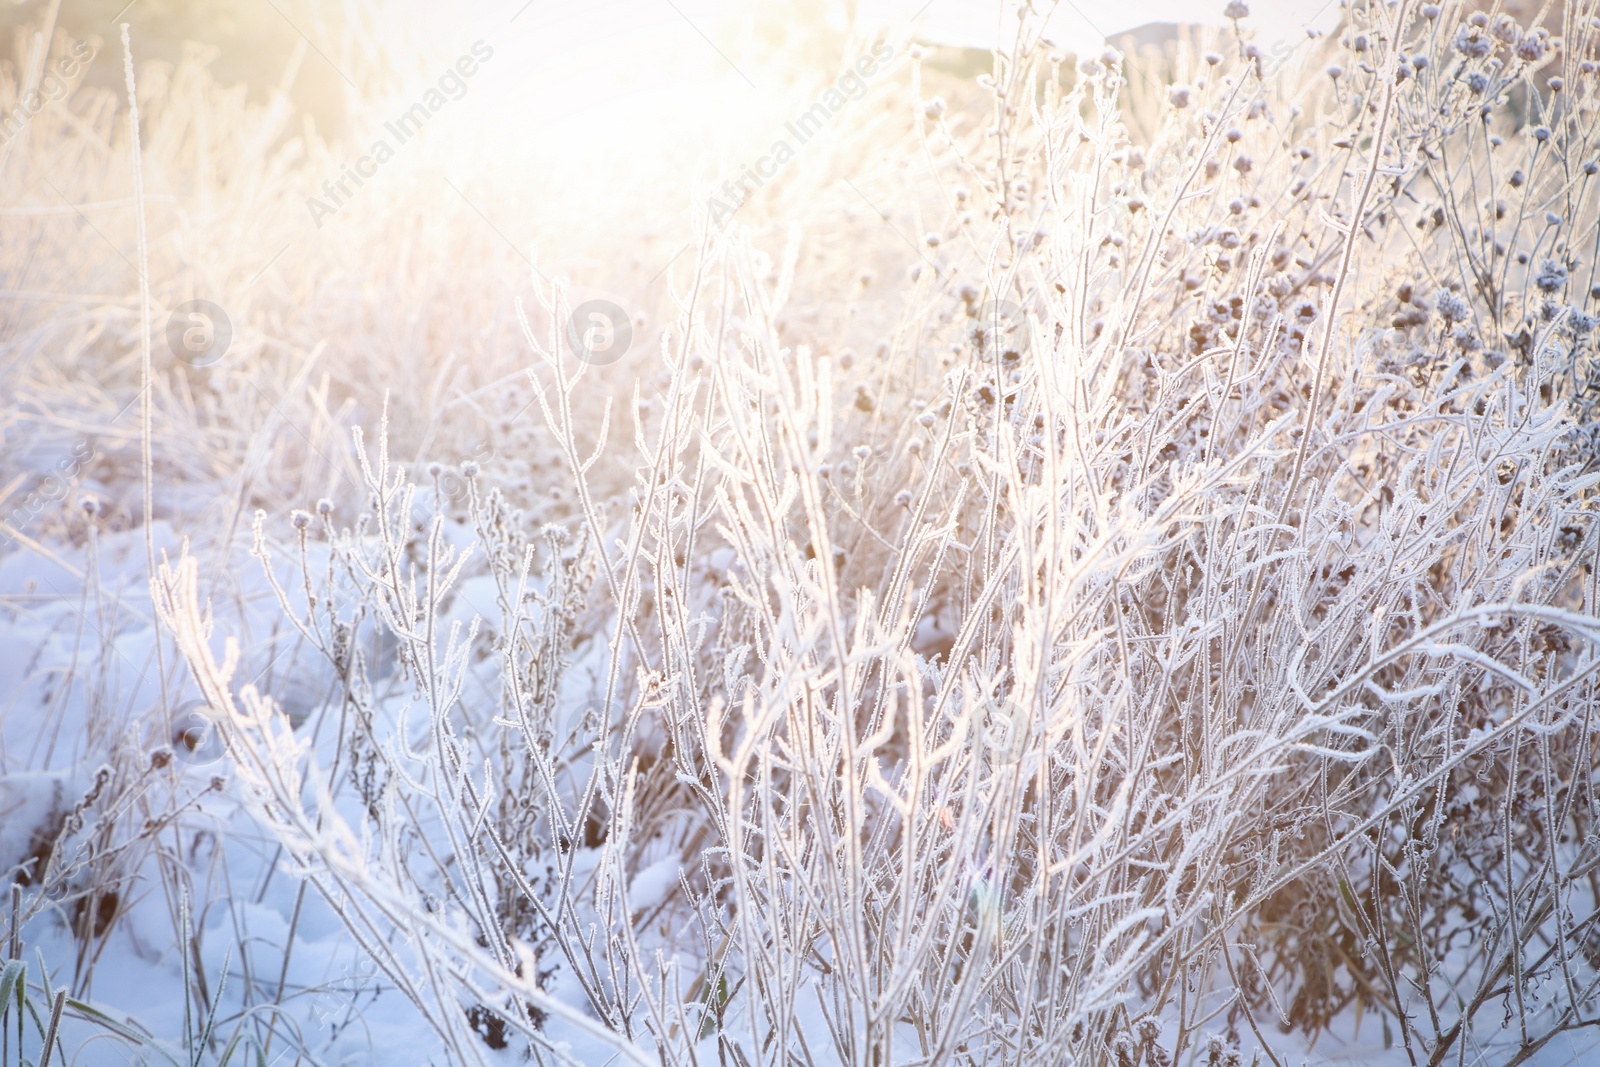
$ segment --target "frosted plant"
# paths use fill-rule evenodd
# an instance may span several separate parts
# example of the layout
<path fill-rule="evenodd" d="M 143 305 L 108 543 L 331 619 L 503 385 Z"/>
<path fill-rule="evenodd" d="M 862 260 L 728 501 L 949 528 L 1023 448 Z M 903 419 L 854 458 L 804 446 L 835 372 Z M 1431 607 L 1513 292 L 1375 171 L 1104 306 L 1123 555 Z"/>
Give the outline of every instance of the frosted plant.
<path fill-rule="evenodd" d="M 579 1034 L 634 1062 L 970 1064 L 1237 1062 L 1241 1040 L 1270 1048 L 1274 1026 L 1320 1034 L 1351 1008 L 1381 1015 L 1415 1062 L 1447 1063 L 1507 1030 L 1520 1058 L 1585 1025 L 1599 984 L 1593 746 L 1594 607 L 1593 256 L 1570 236 L 1595 232 L 1592 4 L 1573 14 L 1561 47 L 1538 29 L 1407 3 L 1356 6 L 1316 61 L 1270 74 L 1247 37 L 1248 7 L 1229 4 L 1234 30 L 1173 92 L 1139 102 L 1135 61 L 1112 51 L 1064 70 L 1031 22 L 989 75 L 922 98 L 935 73 L 913 61 L 900 150 L 928 181 L 864 164 L 863 196 L 898 188 L 934 240 L 895 245 L 878 230 L 845 228 L 858 262 L 811 264 L 807 229 L 842 225 L 801 211 L 787 229 L 706 235 L 654 376 L 635 389 L 630 443 L 587 402 L 595 372 L 565 351 L 566 293 L 535 278 L 538 303 L 519 307 L 534 400 L 565 468 L 573 521 L 541 534 L 469 469 L 470 504 L 454 513 L 357 438 L 366 520 L 290 522 L 305 588 L 279 591 L 281 609 L 337 669 L 341 765 L 320 767 L 263 693 L 234 694 L 207 641 L 192 559 L 162 570 L 160 612 L 226 726 L 259 815 L 460 1056 L 515 1033 L 543 1060 Z M 865 327 L 805 317 L 867 262 L 903 283 L 904 312 Z M 398 681 L 377 689 L 356 646 L 386 631 Z M 354 772 L 361 801 L 335 800 L 331 782 Z M 402 926 L 418 938 L 403 959 L 384 947 Z"/>

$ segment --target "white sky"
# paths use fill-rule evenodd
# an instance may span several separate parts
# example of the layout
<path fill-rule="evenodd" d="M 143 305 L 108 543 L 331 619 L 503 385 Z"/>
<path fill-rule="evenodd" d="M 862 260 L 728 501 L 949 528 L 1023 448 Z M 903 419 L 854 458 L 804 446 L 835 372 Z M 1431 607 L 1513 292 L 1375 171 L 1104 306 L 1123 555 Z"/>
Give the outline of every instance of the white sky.
<path fill-rule="evenodd" d="M 382 123 L 415 101 L 476 40 L 495 49 L 459 101 L 453 101 L 392 167 L 433 169 L 519 247 L 533 237 L 535 227 L 495 190 L 495 180 L 509 174 L 546 216 L 583 217 L 592 204 L 613 205 L 612 190 L 651 198 L 651 211 L 676 243 L 692 232 L 687 212 L 757 152 L 766 150 L 795 103 L 781 78 L 761 69 L 742 47 L 766 0 L 461 0 L 447 7 L 427 0 L 389 0 L 383 7 L 387 31 L 411 38 L 435 55 L 422 61 L 394 101 L 377 102 L 378 113 L 357 117 L 353 138 L 359 145 L 383 133 Z M 914 16 L 912 39 L 924 43 L 988 47 L 998 39 L 1000 13 L 1014 11 L 1017 0 L 857 0 L 864 34 Z M 1207 0 L 1202 8 L 1176 0 L 1062 0 L 1046 34 L 1058 45 L 1081 52 L 1101 48 L 1106 37 L 1152 21 L 1210 22 L 1221 26 L 1224 0 Z M 1253 0 L 1247 27 L 1265 49 L 1279 39 L 1303 44 L 1308 20 L 1325 31 L 1337 21 L 1338 0 Z M 836 29 L 843 30 L 843 4 L 835 4 Z M 486 158 L 501 164 L 497 173 L 479 168 Z M 456 135 L 473 142 L 457 148 Z"/>
<path fill-rule="evenodd" d="M 522 128 L 542 131 L 587 120 L 613 125 L 631 100 L 642 103 L 641 112 L 681 106 L 681 115 L 704 111 L 708 97 L 714 106 L 733 105 L 752 87 L 764 88 L 760 70 L 745 70 L 738 64 L 740 27 L 763 13 L 760 0 L 466 0 L 459 5 L 425 5 L 427 0 L 393 0 L 386 10 L 451 53 L 481 37 L 495 47 L 496 57 L 473 87 L 473 110 L 495 101 L 495 110 L 515 114 Z M 1047 32 L 1058 45 L 1080 51 L 1100 48 L 1106 37 L 1151 21 L 1208 22 L 1223 26 L 1223 0 L 1115 0 L 1061 0 Z M 916 40 L 987 47 L 996 40 L 1001 13 L 1014 12 L 1017 0 L 857 0 L 863 22 L 881 24 L 915 17 Z M 1308 24 L 1326 30 L 1336 24 L 1339 0 L 1253 0 L 1247 25 L 1264 48 L 1278 39 L 1303 43 Z"/>
<path fill-rule="evenodd" d="M 418 10 L 413 18 L 399 13 L 423 0 L 397 0 L 390 9 L 414 24 L 433 23 L 431 31 L 444 38 L 484 38 L 514 55 L 517 68 L 548 85 L 565 73 L 607 67 L 621 92 L 645 79 L 728 75 L 730 65 L 724 54 L 739 25 L 762 13 L 761 0 L 476 0 Z M 1221 14 L 1225 0 L 1060 0 L 1046 32 L 1057 43 L 1079 52 L 1100 47 L 1107 37 L 1151 21 L 1227 24 Z M 1000 15 L 1014 11 L 1017 0 L 856 0 L 863 22 L 885 24 L 913 18 L 924 42 L 988 47 L 997 40 Z M 1253 0 L 1247 25 L 1264 47 L 1278 39 L 1301 42 L 1308 26 L 1329 30 L 1336 22 L 1340 0 Z"/>
<path fill-rule="evenodd" d="M 1112 4 L 1102 0 L 1062 1 L 1053 15 L 1048 34 L 1065 47 L 1081 51 L 1103 44 L 1105 38 L 1151 21 L 1226 24 L 1221 14 L 1225 0 L 1118 0 Z M 977 0 L 933 0 L 919 18 L 931 39 L 984 46 L 994 42 L 997 13 L 1016 4 Z M 1271 0 L 1250 2 L 1251 16 L 1248 24 L 1258 32 L 1265 45 L 1278 38 L 1302 39 L 1307 25 L 1327 29 L 1335 22 L 1338 6 L 1337 0 Z M 903 19 L 917 12 L 924 0 L 862 0 L 862 12 Z"/>

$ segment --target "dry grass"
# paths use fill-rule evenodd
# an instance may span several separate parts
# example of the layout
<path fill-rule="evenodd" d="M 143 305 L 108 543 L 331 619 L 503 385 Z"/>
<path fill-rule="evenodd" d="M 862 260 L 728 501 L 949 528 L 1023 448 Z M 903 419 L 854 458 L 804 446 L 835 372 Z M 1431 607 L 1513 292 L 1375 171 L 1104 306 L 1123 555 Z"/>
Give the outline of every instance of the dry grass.
<path fill-rule="evenodd" d="M 347 235 L 254 277 L 284 238 L 272 205 L 305 197 L 340 156 L 181 67 L 142 104 L 153 304 L 213 293 L 235 319 L 238 354 L 207 370 L 160 364 L 152 375 L 158 515 L 209 532 L 204 550 L 159 565 L 152 604 L 188 675 L 225 727 L 236 794 L 459 1062 L 511 1041 L 558 1063 L 566 1040 L 637 1063 L 1224 1064 L 1373 1017 L 1411 1063 L 1519 1062 L 1592 1021 L 1600 975 L 1593 696 L 1596 655 L 1593 397 L 1596 233 L 1595 8 L 1572 7 L 1554 34 L 1405 1 L 1352 8 L 1341 34 L 1269 72 L 1234 34 L 1168 61 L 1177 91 L 1121 59 L 1053 55 L 1032 22 L 982 79 L 942 74 L 894 37 L 896 64 L 779 178 L 657 280 L 623 230 L 580 246 L 613 266 L 598 286 L 635 293 L 643 338 L 622 364 L 590 367 L 570 352 L 568 287 L 518 261 L 467 205 L 403 178 L 350 204 Z M 35 540 L 136 523 L 137 433 L 111 418 L 138 389 L 139 310 L 124 262 L 84 250 L 82 233 L 126 247 L 132 233 L 8 204 L 8 298 L 25 307 L 1 354 L 13 424 L 104 427 L 93 474 L 112 494 L 104 514 L 29 528 Z M 6 171 L 73 204 L 126 197 L 133 178 L 113 103 L 85 96 L 11 148 Z M 253 549 L 325 700 L 251 683 L 261 653 L 225 611 L 230 537 L 255 509 Z M 778 113 L 803 112 L 826 81 L 799 82 Z M 224 503 L 188 503 L 180 487 L 222 485 Z"/>

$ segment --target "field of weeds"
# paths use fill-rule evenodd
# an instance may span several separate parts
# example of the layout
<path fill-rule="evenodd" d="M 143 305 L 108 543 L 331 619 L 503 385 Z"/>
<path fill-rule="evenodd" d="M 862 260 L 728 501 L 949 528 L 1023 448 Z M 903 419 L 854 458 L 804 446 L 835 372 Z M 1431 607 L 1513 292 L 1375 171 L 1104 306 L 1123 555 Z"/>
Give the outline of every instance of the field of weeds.
<path fill-rule="evenodd" d="M 669 79 L 565 119 L 517 105 L 515 30 L 559 32 L 559 17 L 509 8 L 426 33 L 377 6 L 19 5 L 0 79 L 0 798 L 1 1064 L 658 1064 L 676 1067 L 1140 1067 L 1293 1064 L 1563 1065 L 1600 1062 L 1599 576 L 1600 2 L 1534 8 L 1349 0 L 1331 32 L 1268 45 L 1238 0 L 1162 49 L 1064 48 L 1031 2 L 981 57 L 832 5 L 774 1 L 752 16 L 676 26 L 699 52 Z"/>

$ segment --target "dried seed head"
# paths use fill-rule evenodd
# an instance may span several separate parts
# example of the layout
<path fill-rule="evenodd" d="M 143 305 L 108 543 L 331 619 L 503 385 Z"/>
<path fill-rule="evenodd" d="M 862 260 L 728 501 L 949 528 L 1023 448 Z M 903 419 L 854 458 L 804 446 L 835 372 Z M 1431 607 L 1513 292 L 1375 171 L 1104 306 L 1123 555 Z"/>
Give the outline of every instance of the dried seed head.
<path fill-rule="evenodd" d="M 1550 50 L 1550 40 L 1547 32 L 1541 28 L 1523 37 L 1515 46 L 1515 53 L 1518 59 L 1528 63 L 1536 63 L 1544 59 Z"/>
<path fill-rule="evenodd" d="M 1470 308 L 1464 297 L 1450 289 L 1441 289 L 1435 294 L 1434 303 L 1435 308 L 1446 323 L 1451 324 L 1463 321 L 1470 315 Z"/>
<path fill-rule="evenodd" d="M 1522 33 L 1521 27 L 1510 15 L 1503 13 L 1494 18 L 1490 31 L 1491 35 L 1500 42 L 1509 44 L 1520 40 Z"/>
<path fill-rule="evenodd" d="M 1569 276 L 1567 268 L 1562 264 L 1552 259 L 1546 259 L 1534 280 L 1536 287 L 1543 293 L 1552 294 L 1558 291 L 1566 285 Z"/>
<path fill-rule="evenodd" d="M 1493 45 L 1489 38 L 1476 27 L 1461 27 L 1453 41 L 1453 47 L 1461 55 L 1469 60 L 1486 58 L 1492 51 Z"/>

